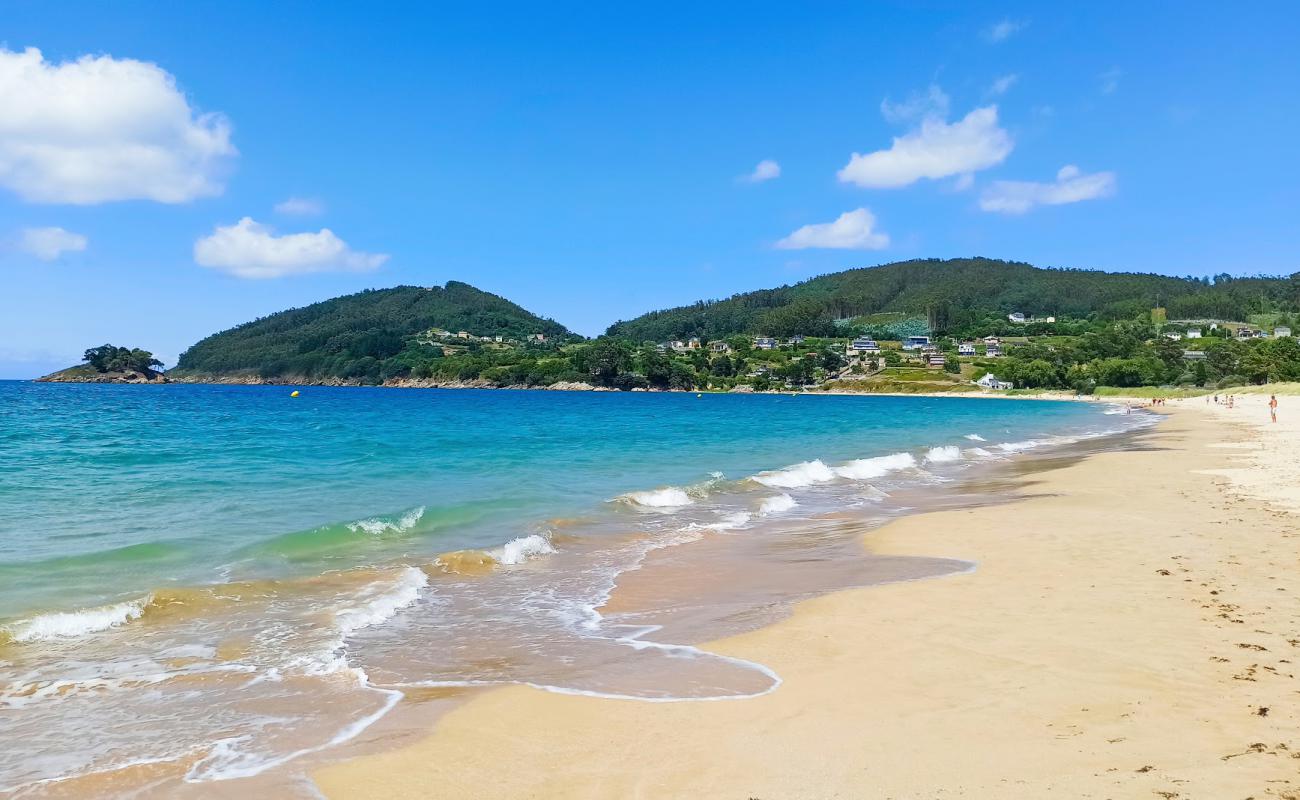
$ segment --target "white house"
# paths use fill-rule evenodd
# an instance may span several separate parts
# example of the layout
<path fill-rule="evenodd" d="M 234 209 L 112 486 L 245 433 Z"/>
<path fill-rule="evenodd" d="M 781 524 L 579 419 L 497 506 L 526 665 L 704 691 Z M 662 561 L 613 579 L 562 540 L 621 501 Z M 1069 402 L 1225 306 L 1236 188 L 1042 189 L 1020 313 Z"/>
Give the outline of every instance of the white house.
<path fill-rule="evenodd" d="M 754 340 L 754 348 L 762 350 L 772 350 L 777 346 L 776 339 L 769 337 L 756 337 Z"/>
<path fill-rule="evenodd" d="M 1014 312 L 1008 315 L 1008 320 L 1013 323 L 1018 324 L 1022 324 L 1026 322 L 1026 318 L 1024 314 L 1020 312 Z"/>
<path fill-rule="evenodd" d="M 999 344 L 987 344 L 985 355 L 990 358 L 999 357 L 1003 354 Z"/>
<path fill-rule="evenodd" d="M 1273 333 L 1275 338 L 1281 338 L 1290 337 L 1292 333 L 1291 329 L 1286 326 L 1276 326 Z"/>
<path fill-rule="evenodd" d="M 909 336 L 902 344 L 902 350 L 917 350 L 930 346 L 931 342 L 929 336 Z"/>
<path fill-rule="evenodd" d="M 1167 338 L 1173 341 L 1178 341 L 1182 339 L 1183 335 L 1177 332 L 1167 332 L 1163 335 Z"/>
<path fill-rule="evenodd" d="M 701 340 L 697 337 L 693 337 L 688 340 L 687 344 L 687 348 L 691 350 L 696 350 L 701 348 Z"/>
<path fill-rule="evenodd" d="M 982 342 L 986 345 L 999 345 L 1001 342 L 1000 338 L 996 336 L 987 336 L 982 339 Z"/>
<path fill-rule="evenodd" d="M 958 343 L 957 351 L 959 356 L 975 356 L 975 347 L 974 343 L 966 342 Z"/>
<path fill-rule="evenodd" d="M 462 339 L 470 339 L 472 335 L 468 332 L 463 330 L 457 332 L 456 337 Z"/>
<path fill-rule="evenodd" d="M 974 382 L 979 386 L 989 389 L 1010 389 L 1014 388 L 1014 383 L 1000 380 L 990 372 Z"/>
<path fill-rule="evenodd" d="M 1186 338 L 1191 339 L 1196 339 L 1201 338 L 1202 334 L 1200 329 L 1188 329 L 1186 332 Z"/>
<path fill-rule="evenodd" d="M 728 353 L 731 351 L 731 347 L 726 341 L 717 340 L 709 343 L 708 348 L 709 346 L 710 351 L 717 353 Z"/>
<path fill-rule="evenodd" d="M 669 345 L 673 351 L 679 352 L 683 352 L 687 350 L 687 347 L 684 341 L 678 340 L 674 340 L 669 343 Z"/>
<path fill-rule="evenodd" d="M 880 345 L 874 340 L 867 337 L 858 337 L 850 342 L 848 349 L 851 352 L 864 353 L 874 353 L 880 351 Z"/>
<path fill-rule="evenodd" d="M 927 354 L 926 359 L 927 365 L 931 367 L 943 367 L 946 363 L 946 357 L 940 352 L 936 351 Z"/>
<path fill-rule="evenodd" d="M 789 338 L 788 343 L 791 346 L 801 345 L 805 340 L 805 336 L 797 334 Z"/>

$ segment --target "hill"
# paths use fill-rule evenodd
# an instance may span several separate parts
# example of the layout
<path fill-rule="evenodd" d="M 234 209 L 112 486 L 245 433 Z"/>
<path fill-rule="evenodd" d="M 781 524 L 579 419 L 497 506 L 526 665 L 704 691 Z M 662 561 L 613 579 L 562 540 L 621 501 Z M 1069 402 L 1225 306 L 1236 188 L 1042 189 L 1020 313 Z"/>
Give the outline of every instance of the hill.
<path fill-rule="evenodd" d="M 401 373 L 400 355 L 420 345 L 415 339 L 432 329 L 468 332 L 478 337 L 500 337 L 521 342 L 539 333 L 552 340 L 573 336 L 563 325 L 535 315 L 505 299 L 460 282 L 451 281 L 442 287 L 401 286 L 389 289 L 365 291 L 279 312 L 207 337 L 186 350 L 169 376 L 182 379 L 251 376 L 266 380 L 295 378 L 376 381 Z"/>
<path fill-rule="evenodd" d="M 611 325 L 607 334 L 639 341 L 656 341 L 694 336 L 711 339 L 742 333 L 773 335 L 835 335 L 836 321 L 883 312 L 903 312 L 923 316 L 938 312 L 946 328 L 968 325 L 980 317 L 1018 311 L 1037 316 L 1054 315 L 1112 320 L 1132 318 L 1158 305 L 1166 307 L 1169 319 L 1192 318 L 1245 319 L 1248 314 L 1295 307 L 1300 296 L 1300 278 L 1232 278 L 1225 274 L 1209 280 L 1136 273 L 1110 273 L 1086 270 L 1037 268 L 1029 264 L 980 258 L 944 260 L 933 259 L 906 261 L 824 275 L 797 284 L 739 294 L 725 300 L 709 301 L 650 313 Z"/>

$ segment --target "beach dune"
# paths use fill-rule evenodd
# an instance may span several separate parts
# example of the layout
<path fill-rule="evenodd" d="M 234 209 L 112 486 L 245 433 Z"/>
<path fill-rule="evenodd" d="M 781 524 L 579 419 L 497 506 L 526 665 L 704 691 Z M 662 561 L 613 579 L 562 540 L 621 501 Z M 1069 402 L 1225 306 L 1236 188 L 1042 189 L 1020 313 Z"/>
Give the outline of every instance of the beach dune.
<path fill-rule="evenodd" d="M 1034 475 L 1015 504 L 908 516 L 866 536 L 872 552 L 968 559 L 979 565 L 973 573 L 840 592 L 801 603 L 783 622 L 707 645 L 710 650 L 764 663 L 784 679 L 772 694 L 743 701 L 654 703 L 565 696 L 520 686 L 485 692 L 444 716 L 426 738 L 409 746 L 324 767 L 312 777 L 330 798 L 827 798 L 1040 797 L 1300 798 L 1300 686 L 1293 661 L 1300 657 L 1299 525 L 1281 506 L 1296 490 L 1271 480 L 1300 442 L 1300 427 L 1289 421 L 1269 426 L 1263 397 L 1250 397 L 1230 411 L 1193 399 L 1167 406 L 1170 416 L 1137 450 L 1099 454 L 1066 467 Z"/>

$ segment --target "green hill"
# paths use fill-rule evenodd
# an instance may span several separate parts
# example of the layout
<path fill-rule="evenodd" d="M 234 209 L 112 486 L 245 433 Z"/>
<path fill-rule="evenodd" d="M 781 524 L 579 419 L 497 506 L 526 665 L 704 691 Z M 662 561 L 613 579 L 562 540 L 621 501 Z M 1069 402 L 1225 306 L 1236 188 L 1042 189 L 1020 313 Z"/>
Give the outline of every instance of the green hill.
<path fill-rule="evenodd" d="M 573 336 L 563 325 L 535 315 L 505 299 L 460 282 L 450 281 L 443 287 L 401 286 L 389 289 L 364 291 L 273 314 L 207 337 L 183 352 L 170 376 L 184 378 L 250 375 L 265 379 L 288 378 L 378 380 L 402 373 L 402 354 L 420 346 L 417 338 L 434 328 L 468 332 L 476 336 L 502 337 L 521 342 L 539 333 L 552 340 Z"/>
<path fill-rule="evenodd" d="M 1144 313 L 1157 304 L 1167 307 L 1169 319 L 1204 318 L 1244 319 L 1251 313 L 1295 307 L 1300 294 L 1300 279 L 1218 277 L 1213 281 L 1148 274 L 1038 268 L 1028 264 L 980 258 L 915 260 L 833 273 L 793 285 L 738 294 L 729 298 L 649 313 L 611 326 L 607 334 L 641 342 L 696 336 L 709 340 L 739 333 L 774 335 L 833 335 L 836 321 L 883 312 L 901 312 L 924 316 L 937 310 L 946 316 L 950 327 L 960 326 L 980 317 L 1020 311 L 1028 315 L 1055 315 L 1081 318 L 1126 319 Z"/>

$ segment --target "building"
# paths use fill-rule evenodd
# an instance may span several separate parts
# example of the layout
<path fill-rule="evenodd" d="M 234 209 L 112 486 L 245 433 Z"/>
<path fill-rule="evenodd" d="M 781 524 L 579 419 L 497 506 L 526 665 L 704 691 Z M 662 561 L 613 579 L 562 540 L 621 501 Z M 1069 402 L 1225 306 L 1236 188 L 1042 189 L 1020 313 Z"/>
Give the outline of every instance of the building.
<path fill-rule="evenodd" d="M 990 372 L 974 382 L 979 386 L 989 389 L 1010 389 L 1014 388 L 1014 383 L 1007 381 L 1002 381 Z"/>
<path fill-rule="evenodd" d="M 1182 339 L 1183 335 L 1177 332 L 1167 332 L 1163 334 L 1165 338 L 1167 338 L 1173 341 L 1178 341 Z"/>
<path fill-rule="evenodd" d="M 731 347 L 726 341 L 717 340 L 709 343 L 708 347 L 711 352 L 718 353 L 727 353 L 731 352 Z"/>
<path fill-rule="evenodd" d="M 910 336 L 902 343 L 902 350 L 918 350 L 930 346 L 930 336 Z"/>
<path fill-rule="evenodd" d="M 974 343 L 966 342 L 958 343 L 957 351 L 959 356 L 975 356 L 975 347 Z"/>
<path fill-rule="evenodd" d="M 1197 351 L 1187 350 L 1183 352 L 1183 359 L 1189 361 L 1202 361 L 1206 359 L 1206 353 L 1203 351 Z"/>
<path fill-rule="evenodd" d="M 472 336 L 469 332 L 461 330 L 457 332 L 456 337 L 460 339 L 464 339 L 466 340 L 472 338 Z"/>
<path fill-rule="evenodd" d="M 701 340 L 697 337 L 693 337 L 688 340 L 687 344 L 687 348 L 691 350 L 697 350 L 701 348 Z"/>
<path fill-rule="evenodd" d="M 494 337 L 494 341 L 497 343 L 504 343 L 505 340 L 503 336 L 498 335 Z"/>
<path fill-rule="evenodd" d="M 1191 339 L 1197 339 L 1201 338 L 1202 334 L 1200 329 L 1188 329 L 1186 332 L 1186 338 Z"/>
<path fill-rule="evenodd" d="M 1292 334 L 1291 328 L 1284 326 L 1276 326 L 1273 332 L 1273 336 L 1276 338 L 1281 338 L 1290 337 Z"/>
<path fill-rule="evenodd" d="M 936 351 L 926 354 L 926 364 L 930 367 L 943 367 L 946 363 L 946 358 L 943 353 Z"/>
<path fill-rule="evenodd" d="M 1001 342 L 1000 338 L 996 336 L 987 336 L 982 339 L 982 342 L 986 345 L 999 345 Z"/>
<path fill-rule="evenodd" d="M 986 357 L 994 358 L 1002 356 L 1002 352 L 1000 344 L 986 344 L 986 349 L 985 353 Z"/>
<path fill-rule="evenodd" d="M 806 338 L 802 335 L 795 335 L 790 337 L 787 343 L 791 346 L 795 346 L 803 344 Z"/>
<path fill-rule="evenodd" d="M 1024 314 L 1020 312 L 1013 312 L 1008 315 L 1008 320 L 1013 323 L 1018 324 L 1023 324 L 1026 322 L 1026 318 Z"/>
<path fill-rule="evenodd" d="M 776 339 L 769 337 L 756 337 L 754 340 L 754 348 L 761 350 L 772 350 L 777 346 Z"/>
<path fill-rule="evenodd" d="M 866 337 L 858 337 L 850 342 L 848 349 L 850 353 L 877 353 L 881 350 L 879 344 L 873 339 Z"/>
<path fill-rule="evenodd" d="M 545 334 L 540 333 L 536 333 L 531 335 L 530 339 L 537 342 L 542 343 L 547 341 Z"/>
<path fill-rule="evenodd" d="M 681 340 L 674 340 L 669 343 L 669 347 L 676 352 L 685 352 L 687 349 L 685 342 Z"/>

